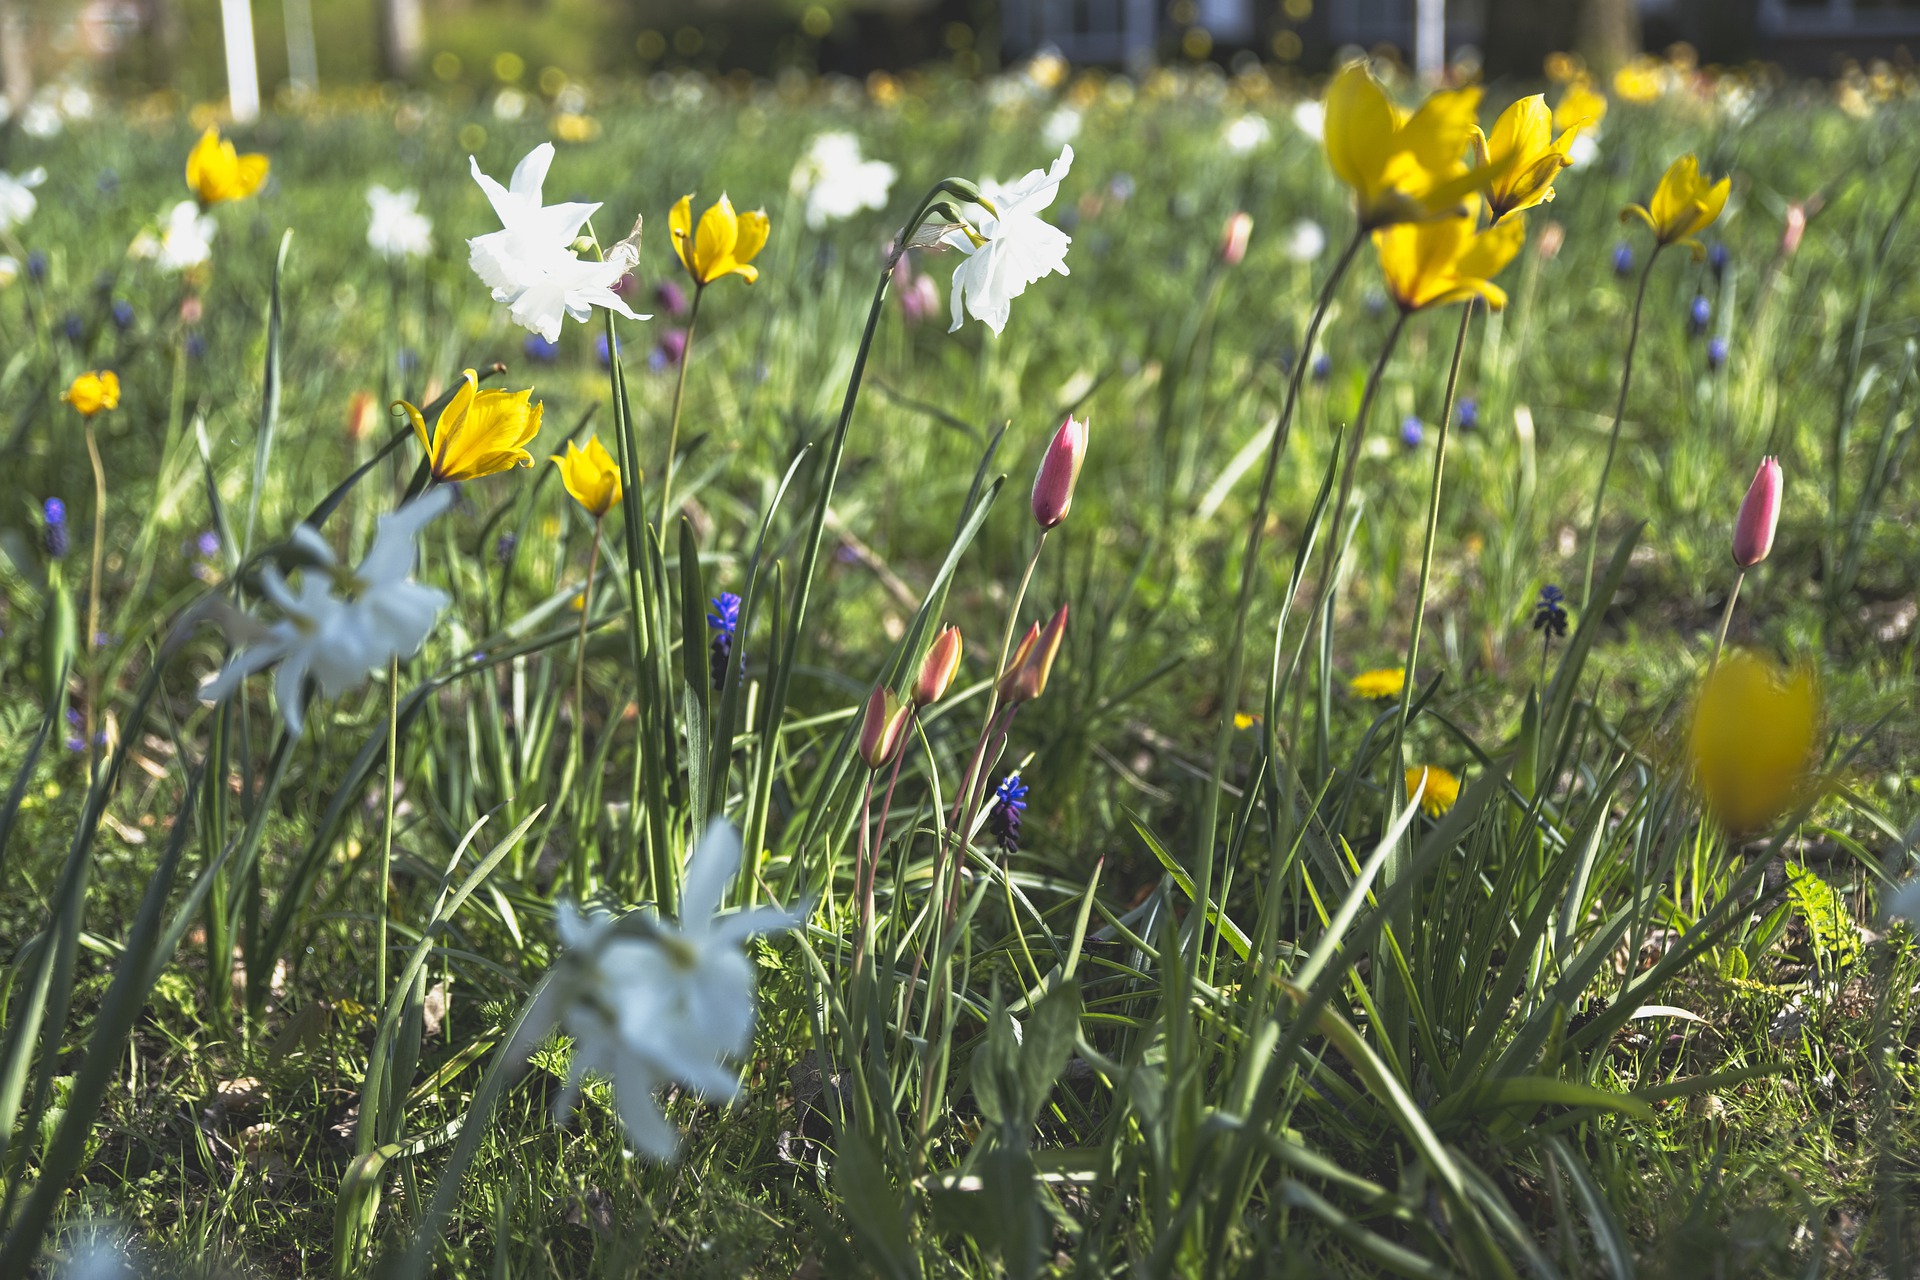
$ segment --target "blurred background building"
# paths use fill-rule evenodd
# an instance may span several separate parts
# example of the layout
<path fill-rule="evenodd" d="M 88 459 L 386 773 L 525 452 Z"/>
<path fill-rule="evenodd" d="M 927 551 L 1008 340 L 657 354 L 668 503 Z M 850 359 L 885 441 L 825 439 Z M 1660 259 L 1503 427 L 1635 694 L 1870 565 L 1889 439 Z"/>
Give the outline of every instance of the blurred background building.
<path fill-rule="evenodd" d="M 570 75 L 637 75 L 686 68 L 716 73 L 838 72 L 856 75 L 939 64 L 972 76 L 1051 48 L 1076 63 L 1134 69 L 1161 63 L 1207 60 L 1242 69 L 1251 61 L 1314 73 L 1353 48 L 1392 53 L 1417 66 L 1462 59 L 1493 75 L 1536 76 L 1546 53 L 1572 49 L 1604 72 L 1640 51 L 1686 42 L 1703 62 L 1775 61 L 1801 73 L 1832 73 L 1848 60 L 1905 63 L 1920 46 L 1920 0 L 0 0 L 0 81 L 16 114 L 50 81 L 74 81 L 116 94 L 169 90 L 191 100 L 243 99 L 250 68 L 258 97 L 392 80 L 455 85 L 494 84 L 556 66 Z"/>

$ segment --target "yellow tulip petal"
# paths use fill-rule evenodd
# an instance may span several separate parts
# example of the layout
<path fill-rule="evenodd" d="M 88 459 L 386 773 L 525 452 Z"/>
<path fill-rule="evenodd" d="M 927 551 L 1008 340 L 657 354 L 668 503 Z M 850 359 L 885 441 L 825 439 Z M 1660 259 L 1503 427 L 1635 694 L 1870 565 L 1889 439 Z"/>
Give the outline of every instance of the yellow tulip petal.
<path fill-rule="evenodd" d="M 770 221 L 764 210 L 756 210 L 738 215 L 737 238 L 732 255 L 739 264 L 751 263 L 767 242 L 770 232 Z"/>
<path fill-rule="evenodd" d="M 720 201 L 703 213 L 694 235 L 693 247 L 694 275 L 700 283 L 707 284 L 727 273 L 731 268 L 734 248 L 738 238 L 738 220 L 729 199 L 723 194 Z"/>
<path fill-rule="evenodd" d="M 691 205 L 692 195 L 688 194 L 681 197 L 672 207 L 669 214 L 669 227 L 673 248 L 687 271 L 698 278 L 693 255 Z"/>
<path fill-rule="evenodd" d="M 1363 63 L 1355 62 L 1342 69 L 1329 87 L 1325 105 L 1324 138 L 1329 164 L 1338 179 L 1364 197 L 1370 192 L 1373 175 L 1377 175 L 1390 158 L 1396 126 L 1395 112 L 1382 87 L 1376 82 Z"/>

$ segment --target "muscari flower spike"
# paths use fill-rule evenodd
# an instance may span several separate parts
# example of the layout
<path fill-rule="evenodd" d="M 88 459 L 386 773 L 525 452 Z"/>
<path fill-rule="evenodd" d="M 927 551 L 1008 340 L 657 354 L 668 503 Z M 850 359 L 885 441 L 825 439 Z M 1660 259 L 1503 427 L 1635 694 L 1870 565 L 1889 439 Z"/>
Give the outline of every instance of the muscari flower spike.
<path fill-rule="evenodd" d="M 43 503 L 44 529 L 44 546 L 49 557 L 57 559 L 66 556 L 70 547 L 66 506 L 60 498 L 50 497 Z"/>
<path fill-rule="evenodd" d="M 1697 336 L 1704 334 L 1711 320 L 1712 310 L 1710 301 L 1705 294 L 1695 294 L 1689 308 L 1688 325 L 1690 336 Z"/>
<path fill-rule="evenodd" d="M 1027 806 L 1028 785 L 1021 781 L 1018 772 L 1007 774 L 994 793 L 994 807 L 990 810 L 987 823 L 988 829 L 997 839 L 1003 852 L 1009 855 L 1018 852 L 1020 846 L 1022 815 Z"/>
<path fill-rule="evenodd" d="M 710 600 L 712 608 L 706 616 L 707 624 L 713 633 L 710 643 L 710 677 L 712 688 L 717 692 L 724 687 L 727 668 L 738 626 L 741 599 L 736 593 L 724 592 Z"/>
<path fill-rule="evenodd" d="M 1324 382 L 1330 378 L 1333 370 L 1333 366 L 1330 356 L 1323 352 L 1315 356 L 1310 367 L 1311 374 L 1316 382 Z"/>
<path fill-rule="evenodd" d="M 1728 340 L 1720 335 L 1709 340 L 1706 353 L 1707 363 L 1709 370 L 1716 372 L 1725 364 L 1729 353 L 1729 347 Z"/>
<path fill-rule="evenodd" d="M 1632 248 L 1627 242 L 1623 241 L 1616 245 L 1612 260 L 1613 270 L 1617 276 L 1624 277 L 1633 270 L 1634 262 L 1634 256 Z"/>
<path fill-rule="evenodd" d="M 1556 638 L 1565 638 L 1568 630 L 1568 616 L 1564 604 L 1564 594 L 1556 584 L 1546 584 L 1541 589 L 1533 611 L 1532 629 L 1543 634 L 1543 642 Z"/>
<path fill-rule="evenodd" d="M 1456 416 L 1457 423 L 1462 430 L 1473 430 L 1479 425 L 1479 414 L 1477 398 L 1469 396 L 1461 399 L 1457 407 Z"/>
<path fill-rule="evenodd" d="M 1400 427 L 1400 441 L 1409 450 L 1418 449 L 1424 440 L 1424 425 L 1417 416 L 1407 416 Z"/>

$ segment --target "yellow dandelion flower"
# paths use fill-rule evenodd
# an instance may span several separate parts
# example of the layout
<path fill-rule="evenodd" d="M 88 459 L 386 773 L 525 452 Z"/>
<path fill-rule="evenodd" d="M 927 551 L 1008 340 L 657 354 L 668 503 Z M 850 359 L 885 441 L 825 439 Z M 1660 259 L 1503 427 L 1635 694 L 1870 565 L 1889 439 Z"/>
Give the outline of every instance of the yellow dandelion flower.
<path fill-rule="evenodd" d="M 1425 765 L 1407 769 L 1405 773 L 1406 794 L 1410 802 L 1420 786 L 1424 775 L 1426 789 L 1421 795 L 1421 808 L 1429 817 L 1438 818 L 1450 810 L 1457 801 L 1461 784 L 1460 779 L 1450 771 L 1437 765 Z"/>
<path fill-rule="evenodd" d="M 104 410 L 116 410 L 120 399 L 120 383 L 114 370 L 88 371 L 77 376 L 61 398 L 84 417 L 91 417 Z"/>
<path fill-rule="evenodd" d="M 1368 699 L 1384 699 L 1399 696 L 1404 689 L 1406 677 L 1405 668 L 1386 668 L 1366 671 L 1355 676 L 1349 683 L 1349 690 L 1355 696 Z"/>

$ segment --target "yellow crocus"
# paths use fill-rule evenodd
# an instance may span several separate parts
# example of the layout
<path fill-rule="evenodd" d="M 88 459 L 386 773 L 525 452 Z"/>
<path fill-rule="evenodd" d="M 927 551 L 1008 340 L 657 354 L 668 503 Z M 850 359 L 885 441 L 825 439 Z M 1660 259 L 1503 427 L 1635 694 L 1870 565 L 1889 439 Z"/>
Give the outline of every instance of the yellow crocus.
<path fill-rule="evenodd" d="M 1353 677 L 1349 684 L 1349 691 L 1357 697 L 1371 699 L 1381 699 L 1398 696 L 1404 688 L 1406 676 L 1404 668 L 1387 668 L 1367 671 Z"/>
<path fill-rule="evenodd" d="M 1675 160 L 1662 178 L 1649 206 L 1629 205 L 1621 213 L 1622 222 L 1629 216 L 1638 216 L 1651 228 L 1660 246 L 1682 244 L 1690 247 L 1697 262 L 1704 257 L 1705 250 L 1696 237 L 1717 219 L 1724 207 L 1730 190 L 1730 179 L 1725 177 L 1714 183 L 1700 172 L 1697 158 L 1691 152 Z"/>
<path fill-rule="evenodd" d="M 269 158 L 261 154 L 239 155 L 233 142 L 220 138 L 217 126 L 209 126 L 190 153 L 186 165 L 186 182 L 203 207 L 251 196 L 265 183 L 270 167 Z"/>
<path fill-rule="evenodd" d="M 554 455 L 551 460 L 559 467 L 563 485 L 571 496 L 590 514 L 597 519 L 604 517 L 624 497 L 619 465 L 595 436 L 589 439 L 584 449 L 569 441 L 564 456 Z"/>
<path fill-rule="evenodd" d="M 61 398 L 84 417 L 91 417 L 103 410 L 117 409 L 120 397 L 120 384 L 115 371 L 88 371 L 76 377 Z"/>
<path fill-rule="evenodd" d="M 434 479 L 439 482 L 464 481 L 492 475 L 532 463 L 532 456 L 525 447 L 539 433 L 544 405 L 530 402 L 532 391 L 479 390 L 476 372 L 469 368 L 463 374 L 464 384 L 441 412 L 430 435 L 422 411 L 409 402 L 400 401 L 427 456 Z"/>
<path fill-rule="evenodd" d="M 1487 197 L 1490 219 L 1497 222 L 1509 215 L 1554 199 L 1553 181 L 1569 164 L 1572 144 L 1587 121 L 1582 120 L 1564 128 L 1556 140 L 1553 133 L 1555 122 L 1541 94 L 1516 100 L 1498 118 L 1489 134 L 1474 130 L 1474 150 L 1482 165 L 1498 166 L 1498 175 L 1488 187 Z"/>
<path fill-rule="evenodd" d="M 1804 795 L 1819 718 L 1819 695 L 1813 672 L 1805 667 L 1790 674 L 1749 653 L 1737 652 L 1725 657 L 1703 682 L 1694 709 L 1688 745 L 1696 776 L 1709 807 L 1729 831 L 1745 832 L 1762 828 Z"/>
<path fill-rule="evenodd" d="M 1562 130 L 1596 130 L 1605 117 L 1609 107 L 1606 97 L 1593 89 L 1590 80 L 1583 76 L 1569 83 L 1553 113 L 1552 122 L 1554 128 Z"/>
<path fill-rule="evenodd" d="M 1410 313 L 1478 297 L 1495 311 L 1506 306 L 1506 295 L 1492 280 L 1518 253 L 1524 242 L 1525 232 L 1520 219 L 1506 219 L 1480 231 L 1475 215 L 1392 226 L 1373 232 L 1375 248 L 1390 295 L 1404 312 Z"/>
<path fill-rule="evenodd" d="M 1424 765 L 1406 769 L 1405 774 L 1406 795 L 1410 802 L 1418 789 L 1424 776 L 1425 790 L 1421 794 L 1421 808 L 1429 817 L 1438 818 L 1451 809 L 1457 801 L 1461 784 L 1459 778 L 1448 770 L 1436 765 Z"/>
<path fill-rule="evenodd" d="M 739 275 L 750 284 L 757 280 L 758 270 L 750 264 L 767 242 L 771 225 L 764 210 L 738 214 L 725 194 L 702 214 L 696 230 L 691 215 L 691 195 L 684 196 L 670 209 L 669 226 L 675 251 L 695 283 L 703 287 L 731 274 Z"/>
<path fill-rule="evenodd" d="M 1436 92 L 1410 115 L 1395 105 L 1362 62 L 1343 68 L 1329 88 L 1325 105 L 1324 137 L 1329 164 L 1337 178 L 1354 191 L 1358 218 L 1364 230 L 1421 219 L 1452 211 L 1471 192 L 1485 188 L 1495 175 L 1485 168 L 1469 170 L 1464 159 L 1473 130 L 1481 89 L 1473 88 Z"/>

